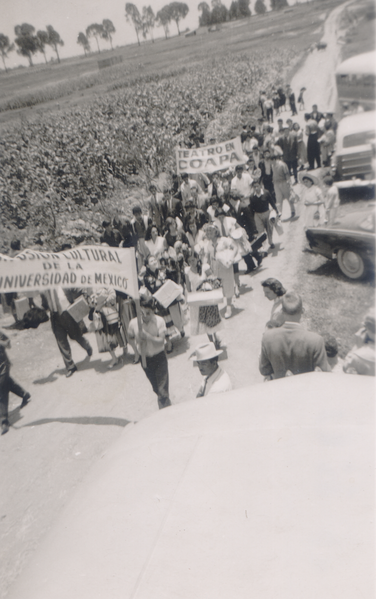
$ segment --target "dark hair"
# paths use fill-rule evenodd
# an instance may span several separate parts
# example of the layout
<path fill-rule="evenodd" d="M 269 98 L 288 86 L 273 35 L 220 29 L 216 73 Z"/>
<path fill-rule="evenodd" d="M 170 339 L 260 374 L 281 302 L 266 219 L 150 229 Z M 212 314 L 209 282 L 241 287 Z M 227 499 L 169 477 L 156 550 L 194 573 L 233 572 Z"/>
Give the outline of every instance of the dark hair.
<path fill-rule="evenodd" d="M 235 170 L 236 171 L 241 171 L 239 170 L 243 171 L 243 167 L 244 169 L 243 165 L 236 165 Z"/>
<path fill-rule="evenodd" d="M 145 236 L 145 241 L 147 241 L 151 240 L 151 232 L 153 228 L 156 228 L 159 236 L 160 234 L 158 228 L 156 224 L 152 223 L 153 224 L 149 225 L 146 231 Z"/>
<path fill-rule="evenodd" d="M 155 301 L 153 297 L 149 298 L 150 297 L 141 297 L 140 300 L 140 306 L 144 308 L 148 308 L 154 310 Z"/>
<path fill-rule="evenodd" d="M 217 196 L 212 196 L 210 200 L 210 205 L 212 205 L 214 203 L 218 203 L 218 204 L 221 208 L 222 204 L 222 200 Z"/>
<path fill-rule="evenodd" d="M 190 248 L 188 252 L 188 256 L 187 259 L 188 261 L 190 257 L 194 257 L 197 261 L 197 271 L 200 276 L 201 276 L 202 272 L 202 261 L 199 255 L 194 249 Z"/>
<path fill-rule="evenodd" d="M 174 222 L 176 226 L 176 220 L 172 217 L 170 216 L 166 219 L 165 224 L 165 228 L 167 232 L 170 230 L 170 227 Z"/>
<path fill-rule="evenodd" d="M 19 239 L 13 239 L 10 243 L 10 248 L 13 250 L 17 251 L 21 249 L 21 244 Z"/>
<path fill-rule="evenodd" d="M 264 287 L 268 287 L 269 288 L 279 297 L 283 296 L 286 292 L 286 291 L 281 282 L 274 278 L 269 278 L 265 280 L 260 284 Z"/>
<path fill-rule="evenodd" d="M 119 230 L 115 229 L 113 229 L 113 238 L 118 247 L 123 239 L 121 234 Z"/>
<path fill-rule="evenodd" d="M 111 222 L 106 220 L 105 219 L 102 223 L 102 227 L 105 228 L 106 228 L 111 225 Z"/>
<path fill-rule="evenodd" d="M 333 336 L 329 335 L 325 335 L 324 338 L 325 345 L 325 349 L 327 356 L 327 357 L 331 358 L 335 357 L 338 353 L 338 345 L 337 341 Z"/>
<path fill-rule="evenodd" d="M 142 210 L 140 205 L 135 205 L 134 207 L 133 205 L 132 212 L 133 214 L 140 213 L 142 213 Z"/>
<path fill-rule="evenodd" d="M 333 178 L 329 175 L 328 175 L 323 178 L 323 183 L 327 185 L 328 186 L 332 186 L 334 182 Z"/>

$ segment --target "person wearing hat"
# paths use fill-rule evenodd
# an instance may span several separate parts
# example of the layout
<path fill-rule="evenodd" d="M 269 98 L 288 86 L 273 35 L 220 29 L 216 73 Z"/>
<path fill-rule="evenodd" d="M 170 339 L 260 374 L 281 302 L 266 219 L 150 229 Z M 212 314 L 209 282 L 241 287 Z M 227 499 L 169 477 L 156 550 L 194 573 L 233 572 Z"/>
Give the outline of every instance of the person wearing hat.
<path fill-rule="evenodd" d="M 133 318 L 130 322 L 128 330 L 128 338 L 135 354 L 135 362 L 138 362 L 139 357 L 142 352 L 141 347 L 146 355 L 146 365 L 142 365 L 144 371 L 152 386 L 153 390 L 157 394 L 159 410 L 171 405 L 169 397 L 169 380 L 168 363 L 165 348 L 165 342 L 167 331 L 164 319 L 154 313 L 154 298 L 141 298 L 140 303 L 141 309 L 142 327 L 140 331 L 137 318 Z"/>
<path fill-rule="evenodd" d="M 236 176 L 232 179 L 231 184 L 231 192 L 236 193 L 241 198 L 245 198 L 249 199 L 251 193 L 253 180 L 250 174 L 244 171 L 243 165 L 236 165 L 235 170 Z"/>
<path fill-rule="evenodd" d="M 348 374 L 358 374 L 362 375 L 375 376 L 375 312 L 373 308 L 366 316 L 363 324 L 363 328 L 356 333 L 357 343 L 346 356 L 344 360 L 343 371 Z"/>
<path fill-rule="evenodd" d="M 204 378 L 196 397 L 201 397 L 216 393 L 226 392 L 232 390 L 232 383 L 227 373 L 221 369 L 218 363 L 218 357 L 222 352 L 224 350 L 217 350 L 213 342 L 208 342 L 196 348 L 194 352 L 191 354 L 190 359 L 197 364 L 201 374 Z"/>
<path fill-rule="evenodd" d="M 323 223 L 325 218 L 325 204 L 323 195 L 319 185 L 318 179 L 313 175 L 304 171 L 299 173 L 299 179 L 303 186 L 301 198 L 303 200 L 305 207 L 304 228 L 316 227 Z"/>
<path fill-rule="evenodd" d="M 289 370 L 293 375 L 320 370 L 326 372 L 330 371 L 327 359 L 324 340 L 321 336 L 314 332 L 309 331 L 300 325 L 303 308 L 301 296 L 292 292 L 287 292 L 282 299 L 282 309 L 285 321 L 282 326 L 269 329 L 263 334 L 259 367 L 260 373 L 268 379 L 284 378 Z"/>

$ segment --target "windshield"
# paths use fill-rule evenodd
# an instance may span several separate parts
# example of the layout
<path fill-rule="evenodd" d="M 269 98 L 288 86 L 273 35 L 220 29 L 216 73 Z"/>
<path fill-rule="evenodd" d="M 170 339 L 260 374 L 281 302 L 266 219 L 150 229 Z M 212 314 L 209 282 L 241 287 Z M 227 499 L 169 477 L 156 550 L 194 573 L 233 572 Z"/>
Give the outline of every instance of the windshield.
<path fill-rule="evenodd" d="M 363 145 L 369 144 L 373 140 L 375 139 L 375 130 L 371 130 L 367 131 L 358 132 L 344 137 L 343 142 L 343 147 L 346 148 Z"/>

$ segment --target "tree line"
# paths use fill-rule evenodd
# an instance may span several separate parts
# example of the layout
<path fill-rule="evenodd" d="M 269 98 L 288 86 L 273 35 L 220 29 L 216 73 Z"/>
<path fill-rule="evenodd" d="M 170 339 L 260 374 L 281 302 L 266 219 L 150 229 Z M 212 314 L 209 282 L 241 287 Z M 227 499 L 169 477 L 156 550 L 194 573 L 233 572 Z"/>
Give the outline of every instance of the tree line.
<path fill-rule="evenodd" d="M 211 0 L 211 9 L 207 2 L 202 2 L 197 6 L 200 13 L 199 20 L 199 24 L 201 27 L 214 25 L 228 21 L 250 17 L 252 13 L 250 7 L 250 0 L 232 0 L 230 8 L 222 4 L 221 0 Z M 289 6 L 287 0 L 271 0 L 271 10 L 280 10 Z M 256 0 L 255 7 L 255 14 L 265 14 L 267 11 L 265 0 Z"/>
<path fill-rule="evenodd" d="M 35 33 L 35 28 L 26 22 L 21 25 L 16 25 L 14 29 L 16 37 L 14 43 L 10 41 L 8 36 L 0 33 L 0 49 L 5 71 L 7 71 L 5 60 L 11 52 L 17 47 L 17 53 L 29 59 L 29 66 L 33 66 L 33 56 L 39 52 L 43 54 L 46 64 L 47 62 L 45 51 L 46 46 L 49 46 L 56 52 L 57 60 L 60 64 L 60 59 L 58 50 L 58 46 L 63 46 L 64 43 L 59 34 L 52 25 L 48 25 L 45 30 L 40 30 Z"/>
<path fill-rule="evenodd" d="M 50 24 L 44 30 L 40 30 L 35 33 L 35 28 L 27 23 L 15 26 L 15 39 L 13 44 L 8 36 L 0 33 L 0 49 L 5 71 L 7 71 L 5 59 L 17 46 L 17 53 L 28 58 L 30 66 L 33 66 L 32 58 L 38 52 L 42 53 L 47 64 L 45 49 L 48 45 L 55 51 L 58 63 L 60 61 L 58 46 L 65 45 L 59 34 Z M 137 40 L 140 46 L 140 33 L 145 40 L 148 35 L 154 44 L 153 30 L 155 26 L 163 28 L 167 40 L 171 22 L 175 22 L 179 36 L 181 32 L 178 24 L 188 15 L 189 8 L 186 3 L 174 1 L 164 6 L 155 15 L 151 6 L 143 6 L 141 12 L 134 3 L 125 3 L 125 15 L 127 22 L 132 23 L 136 32 Z M 202 2 L 197 6 L 200 13 L 199 26 L 208 26 L 236 19 L 251 17 L 250 0 L 232 0 L 229 10 L 220 0 L 211 0 L 211 9 L 207 2 Z M 77 42 L 84 49 L 85 55 L 91 50 L 90 39 L 95 38 L 98 51 L 100 53 L 99 39 L 103 39 L 110 43 L 113 50 L 112 36 L 116 31 L 111 19 L 105 19 L 100 23 L 94 23 L 88 26 L 85 32 L 79 32 Z M 279 10 L 289 6 L 287 0 L 271 0 L 271 10 Z M 256 0 L 255 9 L 256 14 L 262 14 L 266 12 L 265 0 Z"/>

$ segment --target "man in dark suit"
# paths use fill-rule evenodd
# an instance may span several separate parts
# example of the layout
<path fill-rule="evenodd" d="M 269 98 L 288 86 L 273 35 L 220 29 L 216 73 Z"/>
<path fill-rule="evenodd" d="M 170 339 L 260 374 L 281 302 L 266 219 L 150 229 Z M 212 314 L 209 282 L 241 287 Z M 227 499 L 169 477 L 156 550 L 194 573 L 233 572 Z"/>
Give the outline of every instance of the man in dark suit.
<path fill-rule="evenodd" d="M 172 196 L 169 192 L 166 192 L 166 198 L 162 205 L 162 209 L 164 217 L 164 222 L 170 216 L 174 218 L 178 217 L 183 222 L 184 217 L 184 213 L 182 201 L 176 195 Z"/>
<path fill-rule="evenodd" d="M 303 309 L 301 297 L 291 292 L 284 295 L 282 301 L 282 306 L 285 322 L 281 327 L 269 329 L 263 334 L 262 347 L 259 366 L 260 373 L 269 379 L 283 378 L 288 374 L 300 374 L 316 370 L 330 371 L 326 354 L 324 341 L 322 337 L 316 333 L 308 331 L 300 325 Z"/>
<path fill-rule="evenodd" d="M 313 105 L 312 107 L 312 111 L 310 115 L 310 118 L 316 120 L 317 124 L 318 123 L 322 120 L 323 116 L 323 113 L 319 112 L 318 109 L 317 105 Z"/>

